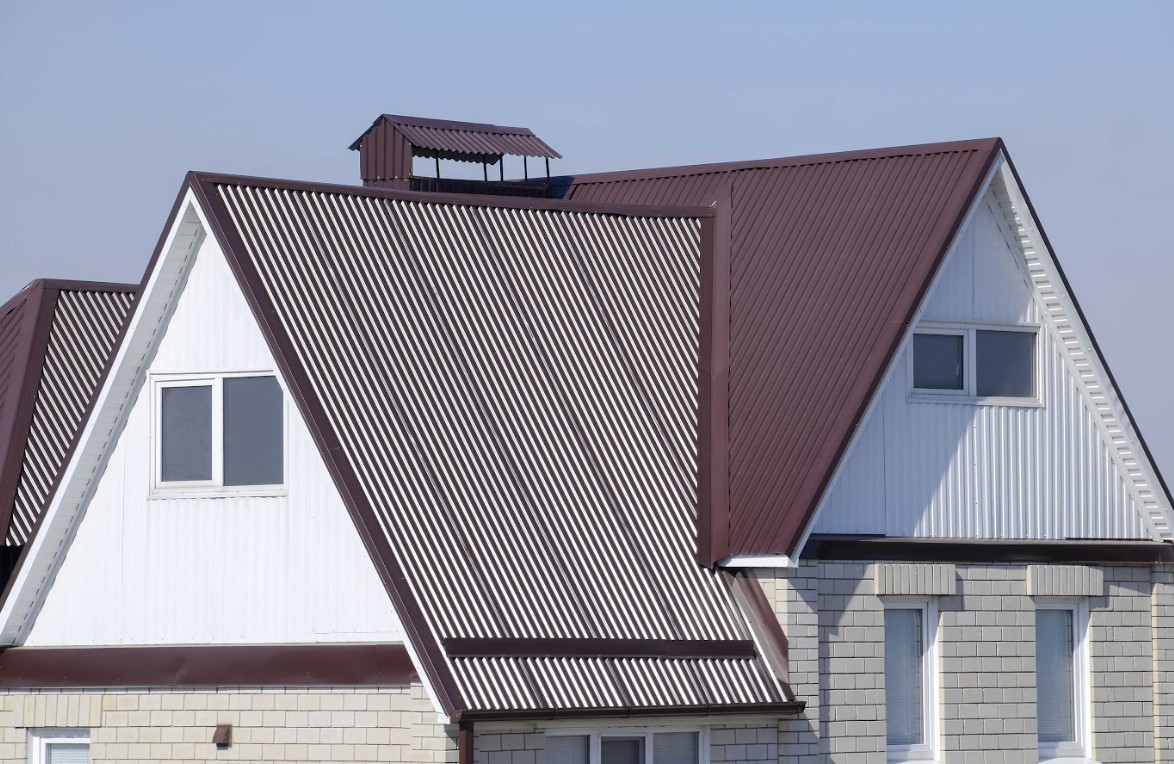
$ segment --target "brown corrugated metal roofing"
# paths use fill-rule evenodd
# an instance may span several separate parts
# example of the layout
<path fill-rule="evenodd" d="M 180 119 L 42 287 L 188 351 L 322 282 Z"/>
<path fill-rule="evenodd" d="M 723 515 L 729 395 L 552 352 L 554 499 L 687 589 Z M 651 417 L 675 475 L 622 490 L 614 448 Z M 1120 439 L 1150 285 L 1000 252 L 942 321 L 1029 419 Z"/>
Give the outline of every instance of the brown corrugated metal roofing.
<path fill-rule="evenodd" d="M 721 199 L 729 209 L 728 438 L 728 506 L 726 518 L 710 518 L 729 538 L 712 549 L 710 562 L 730 554 L 796 554 L 800 537 L 953 236 L 1001 148 L 1001 141 L 993 139 L 774 160 L 578 176 L 572 179 L 568 199 L 633 204 L 709 204 Z"/>
<path fill-rule="evenodd" d="M 353 150 L 359 149 L 363 140 L 370 132 L 383 123 L 392 125 L 416 150 L 423 149 L 427 151 L 415 153 L 430 156 L 437 152 L 443 159 L 469 160 L 474 157 L 479 161 L 484 157 L 496 157 L 502 155 L 554 158 L 562 158 L 559 154 L 527 128 L 423 118 L 383 114 L 349 147 Z"/>
<path fill-rule="evenodd" d="M 5 531 L 4 545 L 12 546 L 27 543 L 78 433 L 127 316 L 137 287 L 126 285 L 39 279 L 28 286 L 0 310 L 0 428 L 4 434 L 0 446 L 0 527 Z"/>
<path fill-rule="evenodd" d="M 293 392 L 371 548 L 446 710 L 588 709 L 597 707 L 764 706 L 788 701 L 783 686 L 759 656 L 733 656 L 715 647 L 747 642 L 751 631 L 720 575 L 696 564 L 698 354 L 700 274 L 704 231 L 713 223 L 710 209 L 622 208 L 548 201 L 425 195 L 197 174 L 190 181 L 259 318 Z M 714 654 L 668 657 L 600 655 L 568 657 L 557 648 L 567 641 L 597 644 L 680 640 L 715 645 Z M 445 652 L 446 641 L 479 638 L 553 645 L 545 654 L 458 656 Z"/>

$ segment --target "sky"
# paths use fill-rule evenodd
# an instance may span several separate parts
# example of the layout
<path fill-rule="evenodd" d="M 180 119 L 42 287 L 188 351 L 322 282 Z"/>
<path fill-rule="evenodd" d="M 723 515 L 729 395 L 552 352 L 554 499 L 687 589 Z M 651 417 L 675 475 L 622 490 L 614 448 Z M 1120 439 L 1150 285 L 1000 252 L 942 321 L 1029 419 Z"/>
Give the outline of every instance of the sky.
<path fill-rule="evenodd" d="M 0 295 L 11 295 L 35 277 L 58 277 L 138 282 L 187 169 L 351 183 L 358 181 L 357 155 L 346 148 L 381 112 L 529 126 L 565 156 L 552 167 L 556 174 L 768 157 L 991 136 L 1003 136 L 1083 310 L 1161 468 L 1174 481 L 1174 413 L 1170 330 L 1174 314 L 1174 109 L 1174 3 L 1166 2 L 783 2 L 428 2 L 122 2 L 0 0 Z"/>

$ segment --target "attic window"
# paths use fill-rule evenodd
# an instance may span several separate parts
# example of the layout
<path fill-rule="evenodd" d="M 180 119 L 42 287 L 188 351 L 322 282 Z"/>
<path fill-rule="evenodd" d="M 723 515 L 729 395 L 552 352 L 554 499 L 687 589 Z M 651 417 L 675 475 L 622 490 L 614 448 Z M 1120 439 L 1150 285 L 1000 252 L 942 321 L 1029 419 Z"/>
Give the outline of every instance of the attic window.
<path fill-rule="evenodd" d="M 914 333 L 909 371 L 913 398 L 920 400 L 1038 405 L 1037 363 L 1038 327 L 1023 325 L 949 325 L 927 324 Z"/>
<path fill-rule="evenodd" d="M 243 490 L 254 492 L 279 489 L 284 481 L 284 408 L 282 392 L 275 376 L 262 374 L 234 374 L 179 378 L 174 376 L 156 380 L 154 428 L 154 489 L 158 492 L 234 493 Z"/>

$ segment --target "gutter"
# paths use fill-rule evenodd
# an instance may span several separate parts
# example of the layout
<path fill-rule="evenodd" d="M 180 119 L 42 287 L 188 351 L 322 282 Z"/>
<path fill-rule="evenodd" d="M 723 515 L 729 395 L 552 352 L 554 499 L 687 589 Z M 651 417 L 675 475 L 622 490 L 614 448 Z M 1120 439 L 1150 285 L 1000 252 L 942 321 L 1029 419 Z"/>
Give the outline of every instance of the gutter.
<path fill-rule="evenodd" d="M 539 709 L 467 710 L 455 715 L 454 721 L 459 721 L 463 728 L 468 725 L 471 734 L 472 722 L 527 720 L 531 721 L 565 719 L 610 718 L 672 716 L 797 715 L 803 712 L 806 705 L 805 701 L 785 701 L 770 703 L 724 704 L 710 704 L 679 706 L 622 706 L 602 708 Z"/>

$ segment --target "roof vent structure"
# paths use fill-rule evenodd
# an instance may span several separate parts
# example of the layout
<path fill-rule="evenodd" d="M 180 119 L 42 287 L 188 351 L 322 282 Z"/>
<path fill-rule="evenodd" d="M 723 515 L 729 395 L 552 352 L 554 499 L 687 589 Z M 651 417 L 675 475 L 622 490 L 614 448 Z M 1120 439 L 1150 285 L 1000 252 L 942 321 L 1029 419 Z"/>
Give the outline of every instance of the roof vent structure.
<path fill-rule="evenodd" d="M 550 159 L 562 157 L 527 128 L 411 117 L 383 114 L 348 148 L 360 151 L 360 171 L 364 185 L 427 191 L 542 197 L 549 196 Z M 440 159 L 483 164 L 482 181 L 440 178 Z M 523 181 L 505 181 L 504 155 L 523 157 Z M 412 173 L 414 156 L 435 159 L 436 177 L 416 176 Z M 545 159 L 545 179 L 530 180 L 527 160 L 532 157 Z M 489 165 L 498 165 L 498 180 L 490 181 Z"/>

